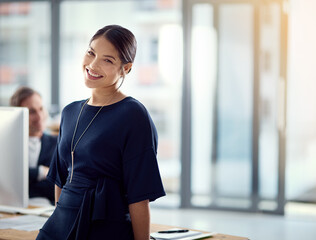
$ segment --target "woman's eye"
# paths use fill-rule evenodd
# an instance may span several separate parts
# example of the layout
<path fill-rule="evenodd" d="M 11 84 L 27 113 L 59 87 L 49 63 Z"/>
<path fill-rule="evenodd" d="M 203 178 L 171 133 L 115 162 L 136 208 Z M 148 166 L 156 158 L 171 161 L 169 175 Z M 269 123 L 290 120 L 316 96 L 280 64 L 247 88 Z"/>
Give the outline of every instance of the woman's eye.
<path fill-rule="evenodd" d="M 94 53 L 90 50 L 88 50 L 87 53 L 89 55 L 94 55 Z"/>
<path fill-rule="evenodd" d="M 108 59 L 105 59 L 104 61 L 112 64 L 114 63 L 110 60 Z"/>

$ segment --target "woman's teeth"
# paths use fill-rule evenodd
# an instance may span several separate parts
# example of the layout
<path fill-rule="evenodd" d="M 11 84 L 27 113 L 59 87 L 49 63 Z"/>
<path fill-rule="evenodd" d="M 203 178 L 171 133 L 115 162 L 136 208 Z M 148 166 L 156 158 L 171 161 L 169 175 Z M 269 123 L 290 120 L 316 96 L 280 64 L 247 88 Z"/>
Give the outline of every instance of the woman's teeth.
<path fill-rule="evenodd" d="M 91 76 L 96 77 L 101 77 L 101 75 L 96 74 L 92 73 L 89 69 L 88 72 Z"/>

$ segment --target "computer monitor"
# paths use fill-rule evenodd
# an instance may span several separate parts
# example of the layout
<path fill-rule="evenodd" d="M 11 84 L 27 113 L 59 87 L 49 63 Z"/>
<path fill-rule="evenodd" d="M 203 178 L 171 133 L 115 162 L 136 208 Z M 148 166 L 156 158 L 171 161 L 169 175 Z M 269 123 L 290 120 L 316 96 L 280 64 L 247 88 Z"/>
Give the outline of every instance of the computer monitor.
<path fill-rule="evenodd" d="M 0 205 L 16 207 L 27 207 L 29 198 L 28 189 L 28 176 L 29 172 L 28 167 L 28 150 L 29 128 L 29 114 L 27 108 L 17 107 L 0 107 Z"/>

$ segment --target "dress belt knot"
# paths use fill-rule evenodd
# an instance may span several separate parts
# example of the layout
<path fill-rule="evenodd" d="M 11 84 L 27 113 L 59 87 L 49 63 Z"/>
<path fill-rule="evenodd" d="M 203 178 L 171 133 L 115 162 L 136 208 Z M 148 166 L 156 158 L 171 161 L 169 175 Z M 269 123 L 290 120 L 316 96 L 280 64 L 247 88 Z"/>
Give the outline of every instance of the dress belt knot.
<path fill-rule="evenodd" d="M 71 230 L 67 238 L 67 239 L 84 240 L 88 239 L 89 228 L 91 221 L 98 220 L 104 220 L 107 218 L 106 205 L 107 197 L 106 177 L 100 178 L 94 180 L 80 177 L 74 175 L 70 184 L 75 187 L 87 187 L 83 197 L 82 203 L 79 209 L 78 214 Z"/>

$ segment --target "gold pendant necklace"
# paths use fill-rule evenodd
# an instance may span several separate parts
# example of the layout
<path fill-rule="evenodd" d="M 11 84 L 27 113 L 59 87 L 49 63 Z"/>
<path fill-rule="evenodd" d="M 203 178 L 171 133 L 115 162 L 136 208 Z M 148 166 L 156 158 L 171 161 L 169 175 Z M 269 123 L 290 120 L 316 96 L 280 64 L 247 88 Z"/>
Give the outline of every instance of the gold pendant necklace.
<path fill-rule="evenodd" d="M 81 115 L 84 107 L 88 102 L 90 99 L 90 98 L 86 100 L 81 109 L 78 116 L 74 131 L 71 143 L 71 155 L 72 165 L 70 181 L 69 182 L 71 183 L 73 175 L 74 161 L 74 156 L 76 147 L 79 142 L 94 120 L 103 108 L 105 105 L 109 104 L 112 99 L 113 99 L 117 92 L 115 92 L 111 98 L 110 98 L 108 102 L 101 106 L 100 108 L 89 123 L 78 139 L 74 145 L 74 139 L 76 134 L 79 121 Z"/>

